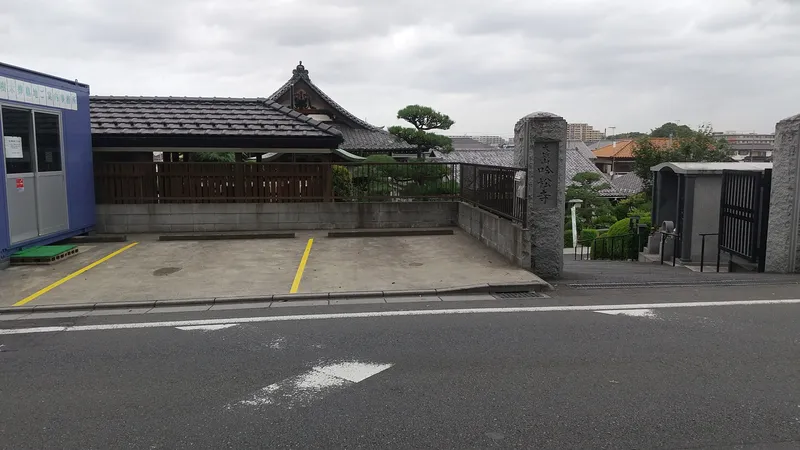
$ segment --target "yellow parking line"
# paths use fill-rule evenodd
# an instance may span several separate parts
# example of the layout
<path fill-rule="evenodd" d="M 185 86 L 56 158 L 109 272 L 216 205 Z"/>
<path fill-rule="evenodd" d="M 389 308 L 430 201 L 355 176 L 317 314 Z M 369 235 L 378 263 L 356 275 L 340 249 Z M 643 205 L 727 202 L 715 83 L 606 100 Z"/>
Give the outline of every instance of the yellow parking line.
<path fill-rule="evenodd" d="M 14 304 L 13 306 L 22 306 L 55 288 L 68 281 L 80 275 L 102 263 L 125 251 L 138 244 L 138 242 L 134 242 L 86 266 L 53 283 L 46 287 L 23 299 Z"/>
<path fill-rule="evenodd" d="M 289 293 L 297 293 L 303 274 L 311 249 L 313 243 L 313 239 L 309 239 L 302 257 L 299 265 L 293 282 Z"/>

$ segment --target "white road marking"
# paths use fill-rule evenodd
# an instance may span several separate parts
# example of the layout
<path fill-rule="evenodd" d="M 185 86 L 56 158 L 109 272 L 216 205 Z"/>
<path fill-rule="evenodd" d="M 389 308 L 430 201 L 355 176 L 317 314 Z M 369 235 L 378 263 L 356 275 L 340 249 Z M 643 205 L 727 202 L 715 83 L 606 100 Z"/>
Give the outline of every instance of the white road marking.
<path fill-rule="evenodd" d="M 481 314 L 592 311 L 631 309 L 660 309 L 737 306 L 756 306 L 800 304 L 800 299 L 777 299 L 770 300 L 720 301 L 637 304 L 556 306 L 452 309 L 393 311 L 314 314 L 227 318 L 177 321 L 90 325 L 0 329 L 0 335 L 26 334 L 39 333 L 112 330 L 169 327 L 211 325 L 219 324 L 272 322 L 339 319 L 446 315 Z"/>
<path fill-rule="evenodd" d="M 297 405 L 306 405 L 337 389 L 349 387 L 383 371 L 390 368 L 393 364 L 384 364 L 366 363 L 351 361 L 318 366 L 304 373 L 264 387 L 245 400 L 239 401 L 240 405 L 251 406 L 279 405 L 291 408 Z"/>
<path fill-rule="evenodd" d="M 236 323 L 229 323 L 227 324 L 206 325 L 186 326 L 179 326 L 175 328 L 185 331 L 191 331 L 195 330 L 206 331 L 212 331 L 224 329 L 239 325 Z"/>
<path fill-rule="evenodd" d="M 651 309 L 621 309 L 619 310 L 599 310 L 594 312 L 603 314 L 612 315 L 624 315 L 634 317 L 641 317 L 645 318 L 656 319 L 657 317 L 656 313 Z"/>

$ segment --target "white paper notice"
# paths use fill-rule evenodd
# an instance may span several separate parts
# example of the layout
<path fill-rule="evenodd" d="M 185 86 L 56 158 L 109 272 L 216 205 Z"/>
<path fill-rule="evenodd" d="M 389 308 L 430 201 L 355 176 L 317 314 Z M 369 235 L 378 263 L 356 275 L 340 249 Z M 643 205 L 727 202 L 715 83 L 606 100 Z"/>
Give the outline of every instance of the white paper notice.
<path fill-rule="evenodd" d="M 21 137 L 17 136 L 5 136 L 3 139 L 3 145 L 5 153 L 5 157 L 8 159 L 20 159 L 24 157 L 23 154 L 22 141 Z"/>

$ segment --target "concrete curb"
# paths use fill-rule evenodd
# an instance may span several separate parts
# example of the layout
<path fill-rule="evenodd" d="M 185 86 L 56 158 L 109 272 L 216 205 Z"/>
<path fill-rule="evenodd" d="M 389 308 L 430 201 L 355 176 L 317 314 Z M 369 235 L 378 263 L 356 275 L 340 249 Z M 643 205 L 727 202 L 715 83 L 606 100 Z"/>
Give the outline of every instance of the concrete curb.
<path fill-rule="evenodd" d="M 277 239 L 296 238 L 295 232 L 266 232 L 264 233 L 240 233 L 236 234 L 222 233 L 185 234 L 180 234 L 160 235 L 158 238 L 159 241 L 188 241 L 211 240 L 245 240 L 268 239 Z"/>
<path fill-rule="evenodd" d="M 74 244 L 99 243 L 116 243 L 127 242 L 127 235 L 89 235 L 87 236 L 75 236 L 66 240 L 67 243 Z"/>
<path fill-rule="evenodd" d="M 23 313 L 102 310 L 116 309 L 149 308 L 188 306 L 242 303 L 273 302 L 286 302 L 354 298 L 381 297 L 385 298 L 417 296 L 434 296 L 456 294 L 528 292 L 532 291 L 537 292 L 548 291 L 554 288 L 548 283 L 519 282 L 521 283 L 489 284 L 479 284 L 448 288 L 411 290 L 364 291 L 288 294 L 277 294 L 258 296 L 238 296 L 138 301 L 107 302 L 72 304 L 7 307 L 0 307 L 0 314 L 13 313 Z"/>
<path fill-rule="evenodd" d="M 367 237 L 394 237 L 419 236 L 454 235 L 454 230 L 450 228 L 434 228 L 430 229 L 408 229 L 360 230 L 329 231 L 327 237 L 332 238 L 344 238 Z"/>

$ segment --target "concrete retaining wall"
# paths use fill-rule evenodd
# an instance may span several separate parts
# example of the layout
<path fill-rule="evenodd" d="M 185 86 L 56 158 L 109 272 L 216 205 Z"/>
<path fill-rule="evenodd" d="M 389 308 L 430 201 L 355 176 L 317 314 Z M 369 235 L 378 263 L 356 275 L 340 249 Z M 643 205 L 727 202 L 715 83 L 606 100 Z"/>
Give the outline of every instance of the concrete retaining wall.
<path fill-rule="evenodd" d="M 488 212 L 465 203 L 458 203 L 458 226 L 466 232 L 476 238 L 489 247 L 498 252 L 514 263 L 526 269 L 531 269 L 531 252 L 530 231 L 517 224 Z"/>
<path fill-rule="evenodd" d="M 327 203 L 294 203 L 188 204 L 120 205 L 97 205 L 97 223 L 96 228 L 99 233 L 151 233 L 174 232 L 243 231 L 375 228 L 414 228 L 454 226 L 457 222 L 459 202 L 403 202 L 359 203 L 331 202 Z"/>

